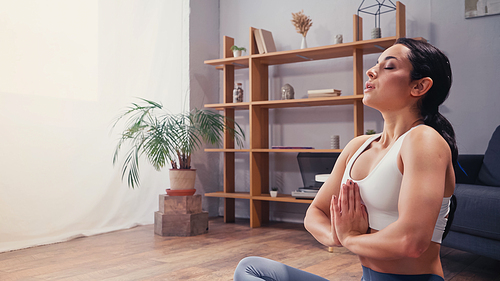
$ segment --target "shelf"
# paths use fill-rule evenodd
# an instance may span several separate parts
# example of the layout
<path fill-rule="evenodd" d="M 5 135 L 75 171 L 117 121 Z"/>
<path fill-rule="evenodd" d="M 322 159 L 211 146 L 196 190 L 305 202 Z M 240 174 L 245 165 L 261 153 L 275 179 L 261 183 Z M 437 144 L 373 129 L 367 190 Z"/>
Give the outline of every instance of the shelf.
<path fill-rule="evenodd" d="M 296 153 L 303 152 L 317 153 L 334 152 L 342 152 L 342 150 L 340 149 L 253 149 L 250 151 L 255 152 L 275 152 L 279 153 L 296 152 Z"/>
<path fill-rule="evenodd" d="M 211 149 L 206 149 L 203 151 L 208 152 L 249 152 L 252 150 L 248 149 L 232 149 L 214 148 L 209 148 Z"/>
<path fill-rule="evenodd" d="M 248 68 L 249 64 L 249 60 L 250 56 L 243 56 L 239 57 L 233 57 L 220 59 L 208 60 L 204 61 L 204 63 L 210 65 L 215 66 L 226 65 L 230 65 L 234 66 L 238 68 Z"/>
<path fill-rule="evenodd" d="M 311 98 L 299 99 L 281 100 L 259 101 L 239 103 L 206 104 L 205 107 L 209 108 L 213 108 L 218 110 L 222 110 L 228 108 L 232 108 L 242 110 L 248 110 L 252 106 L 257 106 L 263 108 L 288 108 L 297 107 L 322 106 L 341 105 L 345 105 L 352 104 L 357 101 L 361 101 L 363 99 L 363 95 L 348 95 L 344 96 L 328 97 Z"/>
<path fill-rule="evenodd" d="M 249 193 L 247 192 L 236 192 L 232 193 L 218 192 L 214 192 L 212 193 L 205 193 L 204 195 L 208 197 L 230 198 L 241 199 L 251 199 L 251 197 Z"/>
<path fill-rule="evenodd" d="M 314 200 L 310 199 L 299 199 L 295 198 L 290 195 L 282 194 L 278 194 L 278 196 L 276 197 L 272 197 L 268 194 L 263 194 L 259 196 L 252 196 L 252 199 L 256 200 L 267 201 L 279 202 L 296 203 L 305 203 L 310 204 Z"/>
<path fill-rule="evenodd" d="M 248 67 L 250 58 L 253 59 L 258 59 L 262 64 L 271 65 L 275 65 L 309 61 L 329 59 L 345 57 L 352 57 L 354 49 L 363 51 L 363 54 L 367 54 L 380 53 L 391 46 L 396 42 L 397 38 L 396 36 L 382 38 L 358 41 L 346 43 L 309 48 L 284 51 L 273 52 L 265 54 L 255 54 L 242 57 L 208 60 L 203 63 L 214 66 L 227 65 L 231 65 L 242 68 Z M 421 37 L 417 37 L 416 40 L 426 40 Z"/>
<path fill-rule="evenodd" d="M 218 110 L 231 109 L 244 110 L 248 110 L 250 105 L 250 103 L 248 102 L 240 102 L 238 103 L 232 103 L 212 104 L 205 104 L 204 107 L 211 108 Z"/>
<path fill-rule="evenodd" d="M 356 101 L 359 101 L 363 99 L 363 95 L 349 95 L 345 96 L 327 97 L 313 98 L 297 99 L 283 100 L 261 101 L 257 101 L 250 103 L 254 106 L 258 106 L 264 108 L 281 108 L 300 107 L 319 106 L 342 105 L 352 104 Z"/>
<path fill-rule="evenodd" d="M 262 64 L 271 65 L 275 65 L 299 62 L 305 62 L 309 61 L 348 57 L 352 57 L 354 49 L 362 49 L 364 54 L 379 53 L 393 45 L 397 38 L 395 37 L 388 37 L 376 39 L 360 41 L 324 46 L 310 48 L 276 52 L 264 54 L 254 55 L 251 57 L 258 59 Z"/>
<path fill-rule="evenodd" d="M 225 192 L 214 192 L 212 193 L 205 193 L 205 196 L 210 197 L 226 198 L 243 199 L 250 199 L 264 201 L 282 202 L 295 203 L 305 203 L 310 204 L 314 200 L 310 199 L 297 199 L 289 195 L 284 194 L 280 194 L 276 197 L 272 197 L 268 194 L 264 194 L 257 196 L 252 196 L 247 192 L 223 193 Z"/>
<path fill-rule="evenodd" d="M 254 152 L 271 153 L 297 153 L 301 152 L 320 153 L 342 152 L 342 149 L 232 149 L 213 148 L 209 149 L 206 149 L 203 151 L 208 152 Z"/>
<path fill-rule="evenodd" d="M 396 5 L 396 36 L 366 40 L 362 40 L 363 30 L 362 18 L 357 15 L 353 15 L 353 39 L 359 41 L 316 47 L 259 54 L 255 36 L 256 28 L 250 27 L 249 34 L 249 55 L 241 57 L 234 58 L 230 49 L 235 39 L 224 35 L 222 53 L 224 58 L 207 60 L 203 63 L 222 70 L 222 103 L 205 105 L 204 107 L 222 111 L 225 116 L 234 119 L 236 110 L 248 110 L 249 148 L 243 149 L 235 149 L 233 136 L 226 130 L 224 134 L 224 148 L 216 148 L 204 149 L 208 152 L 222 152 L 224 160 L 223 171 L 224 186 L 223 191 L 204 194 L 208 197 L 215 197 L 224 198 L 224 222 L 235 222 L 236 199 L 249 199 L 250 227 L 259 227 L 264 222 L 269 221 L 270 209 L 270 202 L 297 203 L 312 203 L 313 199 L 298 199 L 286 194 L 281 194 L 276 197 L 271 197 L 268 191 L 272 185 L 270 176 L 272 153 L 340 153 L 342 149 L 306 149 L 301 146 L 291 149 L 272 149 L 269 128 L 273 109 L 296 108 L 303 108 L 321 106 L 346 106 L 352 109 L 354 137 L 362 135 L 364 131 L 364 113 L 363 96 L 365 72 L 363 67 L 364 55 L 381 53 L 395 43 L 397 38 L 406 37 L 406 23 L 405 6 L 398 1 Z M 323 60 L 331 60 L 337 58 L 352 58 L 353 89 L 344 95 L 333 97 L 305 98 L 286 100 L 269 100 L 273 95 L 270 91 L 271 71 L 269 66 Z M 238 152 L 249 153 L 249 192 L 235 192 L 237 183 L 236 178 L 236 158 Z M 233 91 L 235 83 L 235 72 L 244 67 L 248 74 L 248 102 L 233 103 Z M 413 39 L 425 41 L 422 37 Z"/>

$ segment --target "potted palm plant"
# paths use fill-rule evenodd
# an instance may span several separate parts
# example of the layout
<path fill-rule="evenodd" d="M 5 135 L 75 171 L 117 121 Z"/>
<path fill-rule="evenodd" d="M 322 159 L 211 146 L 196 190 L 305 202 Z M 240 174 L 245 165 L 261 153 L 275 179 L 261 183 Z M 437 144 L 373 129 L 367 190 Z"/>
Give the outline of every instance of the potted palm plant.
<path fill-rule="evenodd" d="M 160 103 L 143 99 L 141 104 L 134 103 L 122 114 L 118 117 L 113 127 L 122 120 L 126 119 L 125 128 L 121 135 L 114 153 L 113 164 L 118 161 L 119 153 L 124 143 L 128 143 L 131 148 L 127 153 L 122 166 L 122 180 L 126 176 L 128 185 L 133 188 L 139 185 L 139 158 L 144 156 L 155 169 L 159 171 L 167 164 L 172 165 L 169 173 L 171 190 L 189 190 L 194 192 L 195 169 L 191 169 L 191 154 L 200 147 L 202 143 L 219 144 L 223 141 L 223 133 L 226 129 L 234 138 L 237 145 L 242 148 L 245 136 L 243 131 L 239 125 L 231 119 L 212 111 L 195 109 L 191 111 L 175 114 L 171 114 L 165 111 Z"/>

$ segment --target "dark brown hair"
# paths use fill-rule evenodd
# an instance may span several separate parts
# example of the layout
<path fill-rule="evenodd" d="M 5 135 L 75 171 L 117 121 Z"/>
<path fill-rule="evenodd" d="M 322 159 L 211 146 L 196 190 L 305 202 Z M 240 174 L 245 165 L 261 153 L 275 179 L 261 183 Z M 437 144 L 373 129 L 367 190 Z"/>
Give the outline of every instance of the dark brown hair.
<path fill-rule="evenodd" d="M 411 79 L 412 81 L 427 77 L 433 79 L 433 85 L 429 90 L 420 100 L 418 104 L 419 109 L 425 124 L 434 128 L 446 141 L 451 149 L 453 164 L 457 163 L 458 153 L 458 149 L 456 143 L 454 130 L 451 124 L 439 111 L 439 107 L 448 97 L 452 82 L 452 73 L 449 59 L 438 49 L 432 45 L 425 42 L 407 38 L 399 38 L 395 44 L 400 44 L 406 46 L 410 51 L 408 58 L 413 68 L 411 72 Z"/>

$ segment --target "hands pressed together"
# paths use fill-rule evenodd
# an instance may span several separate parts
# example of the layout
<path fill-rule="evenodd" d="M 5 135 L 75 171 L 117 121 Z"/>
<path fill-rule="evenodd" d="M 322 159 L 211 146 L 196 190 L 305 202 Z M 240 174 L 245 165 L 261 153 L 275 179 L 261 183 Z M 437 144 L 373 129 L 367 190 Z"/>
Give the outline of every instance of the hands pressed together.
<path fill-rule="evenodd" d="M 362 204 L 359 188 L 359 186 L 351 180 L 347 180 L 346 184 L 342 184 L 338 198 L 334 195 L 331 200 L 330 209 L 331 216 L 332 234 L 336 233 L 336 238 L 334 234 L 334 239 L 337 238 L 339 243 L 345 246 L 346 239 L 352 236 L 356 236 L 366 234 L 368 230 L 368 216 L 365 205 Z"/>

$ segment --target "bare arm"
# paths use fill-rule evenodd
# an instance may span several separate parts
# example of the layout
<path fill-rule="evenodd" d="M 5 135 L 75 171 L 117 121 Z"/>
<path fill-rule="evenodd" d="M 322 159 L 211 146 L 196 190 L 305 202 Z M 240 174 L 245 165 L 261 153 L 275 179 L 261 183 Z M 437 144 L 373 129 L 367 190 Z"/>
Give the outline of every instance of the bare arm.
<path fill-rule="evenodd" d="M 351 251 L 361 256 L 379 259 L 394 259 L 406 257 L 419 257 L 429 247 L 443 198 L 444 192 L 446 170 L 451 160 L 451 155 L 448 145 L 435 131 L 427 130 L 416 130 L 407 137 L 401 149 L 401 157 L 404 167 L 403 180 L 398 203 L 399 215 L 398 220 L 375 234 L 364 234 L 360 231 L 346 229 L 346 225 L 340 218 L 349 206 L 349 200 L 355 201 L 355 186 L 346 189 L 344 196 L 345 200 L 336 200 L 332 207 L 334 213 L 337 234 L 342 244 Z M 342 214 L 338 211 L 342 208 Z"/>
<path fill-rule="evenodd" d="M 343 150 L 336 162 L 331 174 L 327 180 L 322 186 L 307 211 L 304 223 L 307 230 L 314 236 L 316 240 L 326 246 L 341 246 L 341 244 L 337 237 L 334 226 L 331 222 L 331 214 L 330 209 L 331 199 L 333 195 L 338 196 L 340 190 L 342 177 L 349 159 L 364 142 L 367 138 L 367 136 L 362 136 L 352 140 Z"/>

